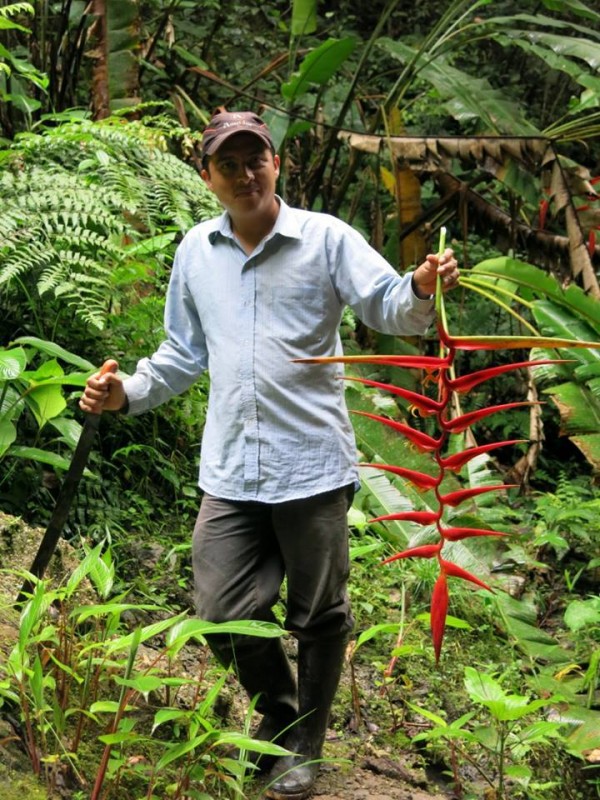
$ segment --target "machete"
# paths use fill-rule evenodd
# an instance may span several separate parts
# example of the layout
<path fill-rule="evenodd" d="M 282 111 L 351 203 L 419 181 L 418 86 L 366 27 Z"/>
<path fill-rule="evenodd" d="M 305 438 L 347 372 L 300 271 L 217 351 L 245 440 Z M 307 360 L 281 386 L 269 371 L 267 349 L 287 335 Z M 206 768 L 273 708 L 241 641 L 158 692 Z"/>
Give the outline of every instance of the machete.
<path fill-rule="evenodd" d="M 79 439 L 59 493 L 53 512 L 29 572 L 37 578 L 42 578 L 55 550 L 68 517 L 76 490 L 88 460 L 100 422 L 101 414 L 87 413 Z M 24 602 L 32 591 L 34 586 L 34 579 L 28 579 L 24 582 L 16 601 L 16 605 Z M 99 373 L 99 377 L 105 374 L 116 370 L 116 362 L 106 362 Z"/>

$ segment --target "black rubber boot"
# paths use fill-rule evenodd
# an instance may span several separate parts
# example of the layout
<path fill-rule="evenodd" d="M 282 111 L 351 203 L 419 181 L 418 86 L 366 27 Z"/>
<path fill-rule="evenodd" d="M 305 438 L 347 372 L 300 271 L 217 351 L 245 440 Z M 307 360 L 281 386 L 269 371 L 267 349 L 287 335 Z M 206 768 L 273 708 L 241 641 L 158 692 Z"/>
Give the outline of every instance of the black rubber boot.
<path fill-rule="evenodd" d="M 240 683 L 251 698 L 258 696 L 255 708 L 263 717 L 252 737 L 259 740 L 280 743 L 287 730 L 297 720 L 297 692 L 296 681 L 290 664 L 280 639 L 267 639 L 244 637 L 225 637 L 220 635 L 207 637 L 208 643 L 216 657 L 225 668 L 232 666 Z M 275 761 L 275 756 L 248 751 L 245 759 L 262 771 L 269 769 Z M 231 757 L 236 758 L 238 753 L 234 752 Z"/>
<path fill-rule="evenodd" d="M 285 739 L 285 748 L 296 754 L 278 758 L 269 777 L 274 779 L 265 792 L 266 797 L 276 800 L 304 800 L 312 793 L 319 769 L 320 763 L 313 763 L 321 758 L 331 707 L 341 674 L 348 637 L 346 635 L 321 641 L 299 643 L 298 674 L 299 707 L 297 723 Z"/>

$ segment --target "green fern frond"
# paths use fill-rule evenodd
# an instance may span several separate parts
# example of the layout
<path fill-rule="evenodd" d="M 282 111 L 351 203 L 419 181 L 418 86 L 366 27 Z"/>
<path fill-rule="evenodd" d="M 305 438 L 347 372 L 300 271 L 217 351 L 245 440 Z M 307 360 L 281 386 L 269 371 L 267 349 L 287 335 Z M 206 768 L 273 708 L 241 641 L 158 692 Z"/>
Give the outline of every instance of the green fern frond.
<path fill-rule="evenodd" d="M 7 19 L 13 16 L 24 14 L 34 15 L 35 11 L 33 5 L 27 2 L 17 2 L 0 8 L 0 17 Z"/>
<path fill-rule="evenodd" d="M 23 134 L 0 164 L 0 188 L 4 206 L 0 226 L 0 289 L 17 302 L 20 296 L 30 304 L 44 298 L 44 312 L 37 317 L 53 317 L 54 323 L 65 310 L 87 325 L 102 329 L 119 290 L 119 281 L 113 280 L 114 271 L 147 259 L 150 263 L 155 256 L 129 252 L 128 246 L 155 234 L 157 230 L 176 227 L 184 234 L 194 223 L 221 213 L 221 206 L 194 169 L 169 152 L 169 127 L 163 119 L 156 127 L 114 118 L 97 123 L 89 120 L 73 121 L 41 132 Z M 176 242 L 165 245 L 172 257 Z M 47 304 L 57 305 L 53 312 Z"/>

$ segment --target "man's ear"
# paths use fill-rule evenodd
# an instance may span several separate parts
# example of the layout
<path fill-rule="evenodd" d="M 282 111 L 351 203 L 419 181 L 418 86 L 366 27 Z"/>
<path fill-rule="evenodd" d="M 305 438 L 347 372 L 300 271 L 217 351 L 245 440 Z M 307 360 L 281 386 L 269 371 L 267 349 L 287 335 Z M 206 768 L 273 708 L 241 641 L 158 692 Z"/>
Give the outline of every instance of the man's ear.
<path fill-rule="evenodd" d="M 209 171 L 205 168 L 203 168 L 200 173 L 201 178 L 203 179 L 209 189 L 212 190 L 212 182 L 211 180 Z"/>
<path fill-rule="evenodd" d="M 280 158 L 278 154 L 274 154 L 273 156 L 273 160 L 275 169 L 275 173 L 276 177 L 279 177 L 280 169 Z"/>

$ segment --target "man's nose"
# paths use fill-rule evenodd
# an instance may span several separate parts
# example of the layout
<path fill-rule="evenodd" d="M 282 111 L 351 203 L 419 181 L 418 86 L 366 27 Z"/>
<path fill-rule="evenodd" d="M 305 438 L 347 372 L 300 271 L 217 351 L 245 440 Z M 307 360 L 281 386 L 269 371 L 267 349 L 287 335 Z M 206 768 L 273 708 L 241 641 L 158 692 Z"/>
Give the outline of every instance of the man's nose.
<path fill-rule="evenodd" d="M 249 164 L 243 164 L 242 167 L 242 173 L 243 177 L 251 181 L 254 177 L 254 172 L 252 168 Z"/>

